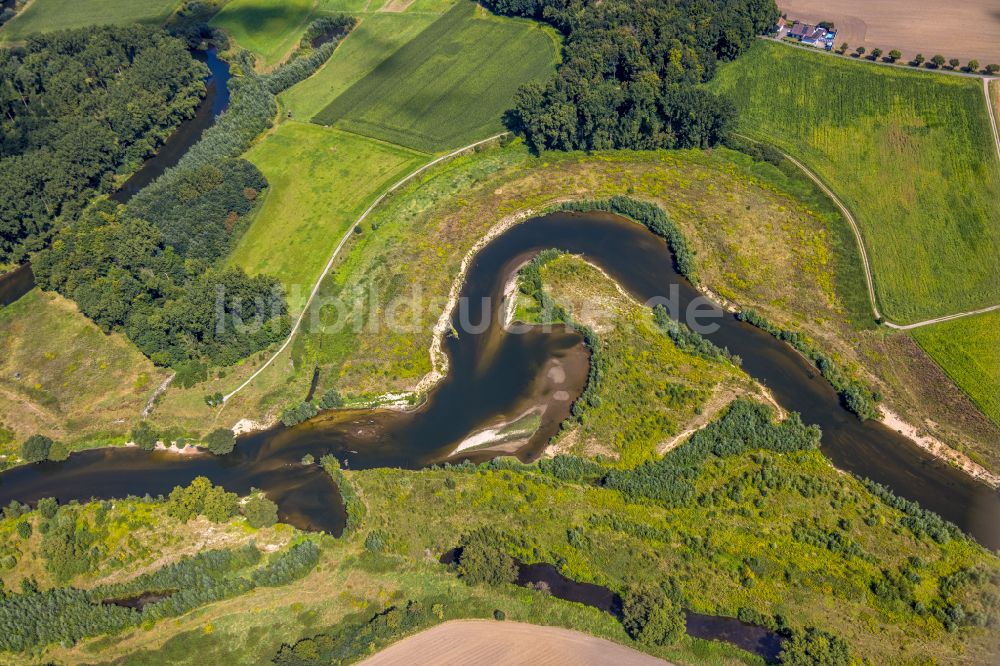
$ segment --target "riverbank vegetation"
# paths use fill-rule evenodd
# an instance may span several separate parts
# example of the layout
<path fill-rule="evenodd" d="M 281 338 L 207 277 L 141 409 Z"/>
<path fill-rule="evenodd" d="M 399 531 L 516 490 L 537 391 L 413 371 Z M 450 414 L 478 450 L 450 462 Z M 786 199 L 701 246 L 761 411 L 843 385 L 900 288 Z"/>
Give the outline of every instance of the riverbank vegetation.
<path fill-rule="evenodd" d="M 94 195 L 112 190 L 116 173 L 127 173 L 137 168 L 165 139 L 181 121 L 193 115 L 205 91 L 206 68 L 191 57 L 184 43 L 160 31 L 133 26 L 97 28 L 33 37 L 22 50 L 0 49 L 0 263 L 19 262 L 47 244 L 53 227 L 70 222 Z"/>
<path fill-rule="evenodd" d="M 621 594 L 666 584 L 679 606 L 702 613 L 725 615 L 795 634 L 794 649 L 811 635 L 828 634 L 857 658 L 886 662 L 956 656 L 985 664 L 993 658 L 1000 566 L 997 559 L 945 522 L 933 527 L 924 512 L 836 471 L 816 449 L 817 431 L 794 419 L 776 423 L 768 406 L 738 400 L 722 417 L 663 458 L 629 471 L 563 455 L 528 466 L 511 459 L 414 471 L 395 469 L 348 471 L 326 462 L 360 505 L 355 526 L 341 538 L 311 537 L 318 550 L 291 557 L 300 538 L 287 526 L 245 531 L 241 520 L 213 523 L 202 517 L 182 523 L 170 517 L 163 502 L 136 499 L 60 507 L 47 501 L 31 512 L 15 507 L 5 510 L 0 536 L 15 565 L 0 571 L 8 590 L 21 590 L 21 580 L 35 579 L 24 592 L 8 595 L 2 603 L 23 610 L 47 598 L 71 612 L 72 622 L 36 624 L 50 640 L 72 639 L 35 655 L 65 663 L 94 660 L 169 658 L 177 663 L 250 663 L 271 655 L 281 663 L 312 663 L 309 648 L 354 660 L 406 635 L 450 618 L 491 617 L 576 628 L 680 663 L 761 663 L 758 658 L 729 646 L 676 634 L 663 641 L 635 641 L 620 619 L 596 609 L 556 599 L 541 589 L 516 587 L 503 577 L 469 585 L 437 559 L 462 542 L 462 536 L 489 529 L 493 548 L 523 562 L 548 562 L 572 579 L 604 585 Z M 109 609 L 100 617 L 123 618 L 121 627 L 90 620 L 94 599 L 123 599 L 143 592 L 186 589 L 180 573 L 203 562 L 187 555 L 208 549 L 203 559 L 219 558 L 195 602 L 199 610 L 155 600 L 141 612 Z M 99 556 L 73 577 L 75 592 L 63 587 L 46 568 L 44 538 L 61 540 L 69 516 L 76 526 L 72 533 L 99 546 Z M 268 592 L 264 581 L 277 581 L 286 587 Z M 79 639 L 110 630 L 105 638 Z"/>
<path fill-rule="evenodd" d="M 522 304 L 518 311 L 530 323 L 566 322 L 582 329 L 592 350 L 591 369 L 587 387 L 572 409 L 576 422 L 568 422 L 555 445 L 557 450 L 605 457 L 627 468 L 654 458 L 691 423 L 703 423 L 736 395 L 757 393 L 752 381 L 725 357 L 707 358 L 681 349 L 657 321 L 652 310 L 633 301 L 596 268 L 577 257 L 561 256 L 525 269 L 521 282 L 524 291 L 529 270 L 536 274 L 545 305 L 533 294 L 527 294 L 535 303 Z"/>
<path fill-rule="evenodd" d="M 557 58 L 556 42 L 544 29 L 529 22 L 491 16 L 471 1 L 463 0 L 368 72 L 363 78 L 340 94 L 312 119 L 316 123 L 332 125 L 360 134 L 395 143 L 425 152 L 435 152 L 458 147 L 503 131 L 502 115 L 511 107 L 518 85 L 551 77 Z"/>
<path fill-rule="evenodd" d="M 1000 239 L 989 221 L 1000 219 L 1000 171 L 980 79 L 917 72 L 865 65 L 764 41 L 730 65 L 723 66 L 710 87 L 731 99 L 739 110 L 737 131 L 773 144 L 804 162 L 844 201 L 858 219 L 872 265 L 878 301 L 887 318 L 899 324 L 984 307 L 1000 301 L 994 259 L 1000 251 Z"/>

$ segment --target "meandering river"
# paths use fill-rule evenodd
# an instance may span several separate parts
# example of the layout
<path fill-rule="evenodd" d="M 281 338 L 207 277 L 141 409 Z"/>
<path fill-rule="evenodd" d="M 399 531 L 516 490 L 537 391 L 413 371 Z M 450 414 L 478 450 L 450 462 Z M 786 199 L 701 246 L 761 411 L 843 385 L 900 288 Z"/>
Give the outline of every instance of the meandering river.
<path fill-rule="evenodd" d="M 417 468 L 445 459 L 466 436 L 504 418 L 513 418 L 536 405 L 545 406 L 540 428 L 519 454 L 526 459 L 535 458 L 569 412 L 570 400 L 580 394 L 586 378 L 588 354 L 578 333 L 559 328 L 547 334 L 539 329 L 516 335 L 502 330 L 502 286 L 525 259 L 550 246 L 587 257 L 642 302 L 667 295 L 675 284 L 682 309 L 701 296 L 674 268 L 665 242 L 639 225 L 614 215 L 561 213 L 534 218 L 516 226 L 486 246 L 473 261 L 461 294 L 469 302 L 468 322 L 480 322 L 490 307 L 490 326 L 481 333 L 464 332 L 443 342 L 451 363 L 448 375 L 431 391 L 425 404 L 410 413 L 383 409 L 330 411 L 293 428 L 278 427 L 239 438 L 235 452 L 223 457 L 200 455 L 183 457 L 163 452 L 147 453 L 134 449 L 105 449 L 75 453 L 67 461 L 21 466 L 0 474 L 0 503 L 54 496 L 66 500 L 163 493 L 201 474 L 232 490 L 245 493 L 251 486 L 264 489 L 280 506 L 282 518 L 304 528 L 340 533 L 345 518 L 337 491 L 318 466 L 301 465 L 303 455 L 333 453 L 353 469 L 387 466 Z M 936 459 L 899 434 L 876 422 L 862 422 L 842 407 L 835 391 L 801 355 L 767 334 L 719 310 L 719 330 L 706 337 L 741 357 L 746 371 L 767 386 L 781 405 L 823 428 L 822 449 L 838 468 L 871 478 L 951 520 L 990 548 L 999 547 L 1000 494 Z M 457 330 L 463 330 L 456 311 L 453 322 Z"/>

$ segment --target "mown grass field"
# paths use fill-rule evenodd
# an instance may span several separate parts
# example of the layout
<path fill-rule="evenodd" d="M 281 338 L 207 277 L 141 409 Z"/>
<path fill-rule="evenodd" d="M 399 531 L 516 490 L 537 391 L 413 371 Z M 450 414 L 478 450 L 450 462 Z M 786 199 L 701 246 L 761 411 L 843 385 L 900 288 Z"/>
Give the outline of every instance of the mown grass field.
<path fill-rule="evenodd" d="M 248 152 L 247 157 L 261 169 L 269 183 L 264 203 L 255 213 L 252 222 L 228 260 L 252 274 L 264 273 L 279 278 L 289 291 L 289 305 L 293 312 L 299 311 L 337 243 L 356 218 L 380 192 L 429 158 L 425 155 L 394 145 L 307 123 L 287 122 Z"/>
<path fill-rule="evenodd" d="M 1000 346 L 1000 310 L 940 323 L 915 329 L 911 332 L 917 342 L 971 398 L 980 409 L 995 423 L 1000 425 Z"/>
<path fill-rule="evenodd" d="M 13 19 L 0 28 L 0 42 L 22 40 L 31 34 L 96 25 L 139 23 L 159 24 L 164 22 L 180 3 L 180 0 L 33 0 Z"/>
<path fill-rule="evenodd" d="M 413 39 L 437 18 L 435 14 L 406 12 L 401 13 L 372 13 L 359 15 L 360 23 L 335 51 L 326 64 L 312 76 L 294 86 L 279 96 L 283 108 L 292 112 L 296 119 L 310 120 L 340 94 L 365 76 L 402 46 Z"/>
<path fill-rule="evenodd" d="M 533 22 L 495 17 L 471 2 L 461 2 L 378 65 L 314 116 L 313 121 L 322 124 L 332 124 L 354 132 L 429 152 L 460 146 L 503 130 L 502 115 L 511 105 L 515 91 L 524 82 L 551 77 L 558 55 L 557 43 L 551 32 Z"/>
<path fill-rule="evenodd" d="M 76 444 L 122 442 L 124 433 L 138 419 L 148 397 L 169 373 L 154 366 L 120 332 L 107 335 L 80 313 L 72 302 L 53 293 L 44 293 L 36 289 L 9 306 L 0 309 L 0 429 L 13 432 L 14 436 L 1 437 L 0 453 L 10 453 L 28 436 L 39 432 Z"/>
<path fill-rule="evenodd" d="M 908 71 L 900 68 L 877 67 L 768 42 L 759 44 L 738 60 L 723 67 L 710 86 L 730 97 L 739 108 L 739 132 L 774 144 L 805 162 L 842 198 L 858 218 L 873 267 L 877 295 L 886 317 L 902 323 L 1000 303 L 1000 283 L 997 279 L 996 258 L 1000 252 L 1000 168 L 992 138 L 980 80 Z"/>
<path fill-rule="evenodd" d="M 314 0 L 231 0 L 210 21 L 211 25 L 222 29 L 241 46 L 258 56 L 258 66 L 269 67 L 279 63 L 297 44 L 309 21 Z"/>

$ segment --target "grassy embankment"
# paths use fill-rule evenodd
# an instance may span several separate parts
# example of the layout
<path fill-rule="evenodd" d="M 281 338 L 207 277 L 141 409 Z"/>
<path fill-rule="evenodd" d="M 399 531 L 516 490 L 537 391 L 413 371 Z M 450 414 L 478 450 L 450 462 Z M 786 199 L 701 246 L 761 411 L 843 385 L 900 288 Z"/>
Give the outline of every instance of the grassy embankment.
<path fill-rule="evenodd" d="M 120 333 L 107 335 L 79 312 L 74 303 L 56 294 L 43 293 L 36 289 L 16 302 L 0 310 L 0 454 L 12 453 L 24 438 L 35 433 L 44 433 L 60 439 L 98 444 L 124 441 L 124 427 L 115 424 L 129 422 L 141 412 L 148 397 L 169 373 L 165 369 L 156 367 Z"/>
<path fill-rule="evenodd" d="M 915 329 L 912 333 L 917 342 L 972 399 L 981 410 L 995 423 L 1000 425 L 1000 355 L 997 351 L 1000 347 L 1000 312 L 993 311 L 987 313 Z"/>
<path fill-rule="evenodd" d="M 692 480 L 695 500 L 678 506 L 640 499 L 584 481 L 561 480 L 534 467 L 457 468 L 414 471 L 387 469 L 345 473 L 367 507 L 358 529 L 338 539 L 323 536 L 321 562 L 308 577 L 277 589 L 264 589 L 206 606 L 177 618 L 69 647 L 52 646 L 43 656 L 63 664 L 124 659 L 124 663 L 262 663 L 283 643 L 346 627 L 345 642 L 382 610 L 418 599 L 425 610 L 441 603 L 437 618 L 430 613 L 411 632 L 434 622 L 463 617 L 491 617 L 494 609 L 504 610 L 508 619 L 580 629 L 687 664 L 762 663 L 731 647 L 684 637 L 672 647 L 650 648 L 633 643 L 612 616 L 513 585 L 467 587 L 436 560 L 441 553 L 457 545 L 462 534 L 483 525 L 501 528 L 515 544 L 511 553 L 525 560 L 555 562 L 567 576 L 620 589 L 640 583 L 674 578 L 694 611 L 734 616 L 742 609 L 768 616 L 781 613 L 793 627 L 817 626 L 846 640 L 855 656 L 886 664 L 927 658 L 987 663 L 995 658 L 995 630 L 966 626 L 948 632 L 934 615 L 937 609 L 960 603 L 967 614 L 991 613 L 987 602 L 997 594 L 998 559 L 964 537 L 939 542 L 912 531 L 906 515 L 880 501 L 853 478 L 839 473 L 818 452 L 809 450 L 783 454 L 762 451 L 726 457 L 709 456 Z M 167 544 L 205 537 L 206 522 L 179 525 L 152 517 Z M 109 535 L 130 521 L 129 503 L 118 503 L 107 522 Z M 37 542 L 22 544 L 9 519 L 0 524 L 6 542 L 27 553 Z M 251 531 L 261 546 L 292 537 L 277 529 L 270 538 Z M 231 526 L 218 526 L 225 538 L 239 541 Z M 169 562 L 177 553 L 154 545 Z M 367 643 L 356 647 L 354 659 L 368 653 Z M 9 586 L 28 570 L 7 574 Z M 105 550 L 101 557 L 114 558 L 117 551 Z M 139 524 L 151 518 L 140 512 Z"/>
<path fill-rule="evenodd" d="M 251 274 L 266 274 L 279 277 L 288 291 L 290 311 L 298 313 L 337 243 L 375 196 L 428 159 L 426 155 L 408 149 L 340 131 L 297 122 L 286 122 L 247 154 L 247 158 L 261 169 L 269 183 L 264 202 L 254 214 L 253 221 L 229 257 L 229 264 L 241 267 Z"/>
<path fill-rule="evenodd" d="M 258 58 L 258 68 L 267 69 L 281 62 L 297 45 L 312 15 L 314 0 L 231 0 L 211 19 L 210 24 L 225 31 L 240 46 L 255 54 Z"/>
<path fill-rule="evenodd" d="M 888 319 L 900 324 L 1000 303 L 1000 281 L 996 280 L 995 258 L 1000 252 L 1000 236 L 992 222 L 1000 218 L 1000 169 L 989 125 L 980 80 L 872 66 L 765 42 L 721 70 L 710 87 L 730 97 L 739 109 L 738 131 L 771 143 L 803 161 L 841 197 L 857 217 L 870 255 L 878 300 Z"/>
<path fill-rule="evenodd" d="M 144 0 L 140 2 L 133 0 L 33 0 L 13 19 L 0 28 L 0 43 L 7 41 L 11 42 L 23 40 L 31 34 L 97 25 L 141 23 L 150 24 L 162 24 L 180 4 L 180 0 Z"/>
<path fill-rule="evenodd" d="M 462 1 L 374 68 L 363 78 L 340 94 L 313 118 L 314 122 L 334 125 L 350 131 L 429 152 L 458 147 L 503 130 L 502 115 L 511 105 L 515 91 L 526 81 L 549 78 L 557 60 L 557 41 L 549 31 L 533 22 L 496 17 L 472 2 Z"/>
<path fill-rule="evenodd" d="M 599 198 L 627 192 L 662 205 L 693 241 L 703 279 L 712 288 L 772 313 L 794 305 L 793 314 L 779 318 L 788 325 L 832 328 L 857 309 L 864 313 L 864 290 L 850 237 L 840 237 L 835 210 L 798 178 L 728 151 L 581 155 L 548 154 L 542 158 L 531 157 L 520 144 L 463 157 L 435 169 L 388 199 L 364 225 L 363 234 L 355 235 L 322 285 L 319 302 L 341 299 L 350 304 L 371 297 L 374 307 L 361 319 L 362 330 L 323 331 L 307 326 L 287 352 L 226 408 L 225 419 L 272 414 L 306 395 L 313 365 L 321 366 L 321 391 L 331 388 L 363 397 L 410 389 L 431 369 L 428 351 L 432 330 L 462 259 L 479 238 L 506 216 L 526 210 L 541 210 L 562 198 Z M 368 322 L 402 298 L 415 313 L 404 332 L 368 326 Z M 197 397 L 206 392 L 230 390 L 257 365 L 256 359 L 223 380 L 197 387 Z M 171 390 L 157 414 L 165 419 L 185 412 L 178 402 L 183 393 Z M 306 322 L 333 323 L 334 312 L 322 308 L 307 316 Z M 808 206 L 785 192 L 801 192 Z"/>

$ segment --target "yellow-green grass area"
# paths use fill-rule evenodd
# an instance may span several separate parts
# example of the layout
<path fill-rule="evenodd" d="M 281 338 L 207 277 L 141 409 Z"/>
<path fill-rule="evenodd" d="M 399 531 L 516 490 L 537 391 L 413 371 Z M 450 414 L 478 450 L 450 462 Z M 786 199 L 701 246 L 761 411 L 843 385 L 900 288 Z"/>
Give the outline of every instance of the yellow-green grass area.
<path fill-rule="evenodd" d="M 81 589 L 123 582 L 205 550 L 237 547 L 252 541 L 258 548 L 269 551 L 278 549 L 288 544 L 296 534 L 296 529 L 284 524 L 258 529 L 250 528 L 244 518 L 237 517 L 223 523 L 214 523 L 201 516 L 184 523 L 166 514 L 163 502 L 132 498 L 115 500 L 104 506 L 99 502 L 84 503 L 73 513 L 78 530 L 88 532 L 93 538 L 90 546 L 96 554 L 89 561 L 89 566 L 73 575 L 69 580 L 59 580 L 45 556 L 39 557 L 44 536 L 42 525 L 46 520 L 36 509 L 16 518 L 7 516 L 0 520 L 0 577 L 7 590 L 20 590 L 22 579 L 33 578 L 41 590 L 68 585 Z M 24 538 L 17 534 L 16 525 L 27 521 L 33 528 L 31 536 Z M 49 553 L 58 552 L 54 547 Z"/>
<path fill-rule="evenodd" d="M 982 314 L 953 320 L 918 328 L 911 331 L 918 344 L 939 364 L 953 381 L 966 392 L 977 406 L 995 423 L 1000 425 L 1000 350 L 1000 311 L 992 311 Z"/>
<path fill-rule="evenodd" d="M 265 588 L 196 609 L 180 617 L 65 647 L 53 645 L 42 656 L 57 663 L 108 662 L 135 664 L 267 663 L 281 644 L 329 632 L 348 642 L 376 615 L 416 599 L 425 610 L 439 606 L 416 631 L 436 622 L 465 617 L 490 617 L 500 609 L 509 620 L 568 627 L 613 640 L 685 664 L 761 664 L 760 660 L 729 646 L 683 637 L 670 647 L 644 646 L 631 640 L 612 615 L 560 600 L 542 591 L 508 585 L 466 585 L 437 560 L 442 553 L 458 545 L 462 536 L 479 527 L 498 528 L 504 550 L 526 562 L 553 562 L 570 578 L 606 585 L 617 591 L 674 578 L 692 611 L 734 616 L 743 608 L 765 615 L 780 614 L 794 627 L 816 626 L 847 640 L 853 655 L 877 663 L 907 663 L 929 659 L 992 663 L 995 659 L 997 630 L 970 626 L 949 633 L 932 614 L 919 615 L 910 604 L 872 593 L 872 585 L 916 572 L 910 590 L 915 601 L 930 609 L 943 602 L 960 603 L 967 613 L 997 613 L 988 603 L 997 593 L 998 559 L 967 538 L 952 539 L 942 544 L 910 532 L 903 513 L 886 505 L 851 476 L 838 473 L 817 450 L 783 454 L 755 451 L 722 459 L 710 455 L 693 479 L 694 496 L 712 499 L 675 506 L 631 499 L 618 491 L 590 483 L 566 481 L 512 462 L 481 468 L 345 471 L 345 476 L 365 507 L 357 528 L 340 538 L 318 537 L 322 558 L 314 571 L 301 580 L 276 588 Z M 158 524 L 171 545 L 178 536 L 196 542 L 233 527 L 194 522 L 184 526 L 140 514 L 138 522 Z M 22 545 L 9 521 L 0 524 L 0 535 L 22 554 L 34 550 L 34 544 Z M 951 587 L 946 581 L 962 570 L 978 573 Z M 826 548 L 807 535 L 838 534 Z M 372 532 L 377 532 L 382 548 L 364 546 Z M 766 494 L 749 478 L 770 478 Z M 6 575 L 15 586 L 29 568 Z M 406 633 L 379 637 L 376 649 Z M 288 536 L 279 530 L 271 539 L 278 543 Z M 366 643 L 351 660 L 370 652 Z M 16 567 L 25 567 L 31 558 L 22 556 Z M 254 534 L 262 548 L 271 542 Z M 938 592 L 953 587 L 945 601 Z M 172 546 L 160 549 L 173 557 Z"/>
<path fill-rule="evenodd" d="M 308 24 L 315 0 L 231 0 L 211 19 L 210 24 L 225 31 L 240 46 L 254 53 L 258 58 L 258 65 L 267 68 L 279 63 L 294 49 Z"/>
<path fill-rule="evenodd" d="M 366 530 L 381 529 L 395 562 L 420 561 L 456 546 L 458 536 L 479 527 L 494 527 L 509 536 L 521 561 L 556 563 L 568 577 L 622 590 L 628 586 L 676 578 L 691 610 L 734 617 L 742 607 L 767 615 L 781 613 L 794 627 L 817 626 L 847 640 L 854 654 L 877 663 L 901 663 L 930 658 L 947 659 L 959 654 L 971 662 L 988 663 L 996 646 L 996 629 L 948 632 L 933 618 L 921 616 L 905 605 L 877 598 L 869 586 L 883 577 L 883 568 L 896 576 L 910 557 L 920 558 L 919 582 L 914 585 L 915 598 L 929 607 L 942 578 L 964 568 L 996 573 L 1000 567 L 997 558 L 969 540 L 953 540 L 941 546 L 925 536 L 918 538 L 901 526 L 903 516 L 870 494 L 857 480 L 838 471 L 817 451 L 786 454 L 755 452 L 728 458 L 710 457 L 694 480 L 694 497 L 714 497 L 702 504 L 695 500 L 675 508 L 627 498 L 616 491 L 588 484 L 556 482 L 552 477 L 511 465 L 511 469 L 413 472 L 384 469 L 347 474 L 367 504 Z M 962 587 L 955 600 L 984 611 L 998 586 L 984 578 L 980 584 Z M 858 551 L 829 549 L 792 534 L 795 523 L 829 534 L 839 533 L 842 545 L 856 544 Z M 766 488 L 750 481 L 764 471 L 792 482 L 779 489 Z M 679 663 L 688 663 L 682 652 L 674 653 Z M 795 490 L 797 483 L 816 492 Z"/>
<path fill-rule="evenodd" d="M 355 132 L 429 152 L 435 152 L 468 144 L 503 130 L 502 114 L 512 106 L 515 93 L 519 86 L 533 80 L 545 80 L 553 75 L 558 56 L 558 41 L 550 30 L 533 21 L 494 16 L 469 0 L 463 0 L 383 61 L 314 116 L 312 121 L 322 124 L 333 124 Z"/>
<path fill-rule="evenodd" d="M 45 33 L 59 30 L 111 24 L 121 25 L 134 23 L 163 24 L 179 4 L 179 0 L 78 0 L 31 0 L 26 7 L 0 29 L 0 42 L 20 41 L 35 33 Z"/>
<path fill-rule="evenodd" d="M 598 339 L 597 355 L 601 360 L 601 379 L 596 385 L 597 405 L 587 408 L 585 416 L 578 425 L 563 433 L 557 444 L 558 450 L 591 456 L 602 455 L 628 468 L 653 458 L 680 436 L 682 429 L 703 424 L 738 395 L 756 392 L 753 383 L 738 367 L 727 361 L 707 359 L 681 351 L 654 322 L 652 310 L 642 306 L 626 295 L 598 269 L 580 257 L 565 255 L 543 265 L 540 270 L 543 288 L 553 300 L 564 308 L 571 320 L 594 331 Z"/>
<path fill-rule="evenodd" d="M 124 442 L 129 427 L 139 419 L 147 399 L 168 374 L 164 369 L 155 367 L 120 333 L 106 334 L 79 312 L 74 303 L 57 295 L 36 289 L 9 306 L 0 309 L 0 435 L 3 444 L 0 453 L 9 454 L 29 435 L 41 433 L 63 440 L 75 448 Z"/>
<path fill-rule="evenodd" d="M 282 93 L 279 97 L 283 109 L 291 112 L 296 119 L 310 120 L 340 94 L 371 72 L 374 68 L 415 37 L 436 19 L 435 14 L 403 12 L 399 13 L 371 13 L 358 15 L 360 22 L 337 48 L 327 62 L 316 73 Z"/>
<path fill-rule="evenodd" d="M 268 401 L 252 406 L 256 399 L 248 395 L 250 413 L 268 412 L 280 392 L 304 395 L 314 365 L 320 365 L 322 386 L 362 396 L 411 390 L 432 367 L 428 352 L 432 331 L 465 256 L 478 241 L 505 218 L 529 211 L 539 212 L 560 200 L 598 198 L 627 193 L 660 204 L 684 229 L 744 236 L 747 249 L 727 255 L 698 256 L 707 278 L 735 271 L 748 301 L 766 305 L 804 304 L 802 318 L 824 322 L 844 317 L 840 284 L 834 275 L 834 240 L 821 218 L 775 185 L 784 176 L 773 167 L 751 163 L 745 156 L 724 150 L 670 152 L 530 155 L 521 144 L 512 145 L 456 159 L 423 175 L 391 196 L 368 219 L 361 234 L 354 236 L 319 291 L 316 310 L 307 314 L 303 331 L 295 338 L 290 359 L 282 359 L 282 370 L 252 391 L 263 391 Z M 359 326 L 334 326 L 343 313 L 330 303 L 353 303 L 363 298 L 371 302 Z M 390 310 L 409 324 L 405 327 L 371 326 L 370 322 Z M 295 366 L 295 380 L 288 379 L 288 362 Z M 768 252 L 752 256 L 761 246 Z"/>
<path fill-rule="evenodd" d="M 253 274 L 266 274 L 280 279 L 287 289 L 291 312 L 299 312 L 337 243 L 373 199 L 393 183 L 429 159 L 426 155 L 398 146 L 337 130 L 306 123 L 286 122 L 248 152 L 246 157 L 261 169 L 269 184 L 264 202 L 255 212 L 252 222 L 227 261 Z"/>
<path fill-rule="evenodd" d="M 997 278 L 996 258 L 1000 252 L 1000 170 L 980 80 L 868 65 L 763 41 L 735 61 L 722 67 L 710 87 L 732 99 L 739 110 L 738 131 L 775 145 L 807 164 L 846 204 L 858 219 L 872 265 L 877 296 L 884 314 L 894 322 L 904 323 L 1000 303 L 1000 282 Z"/>

